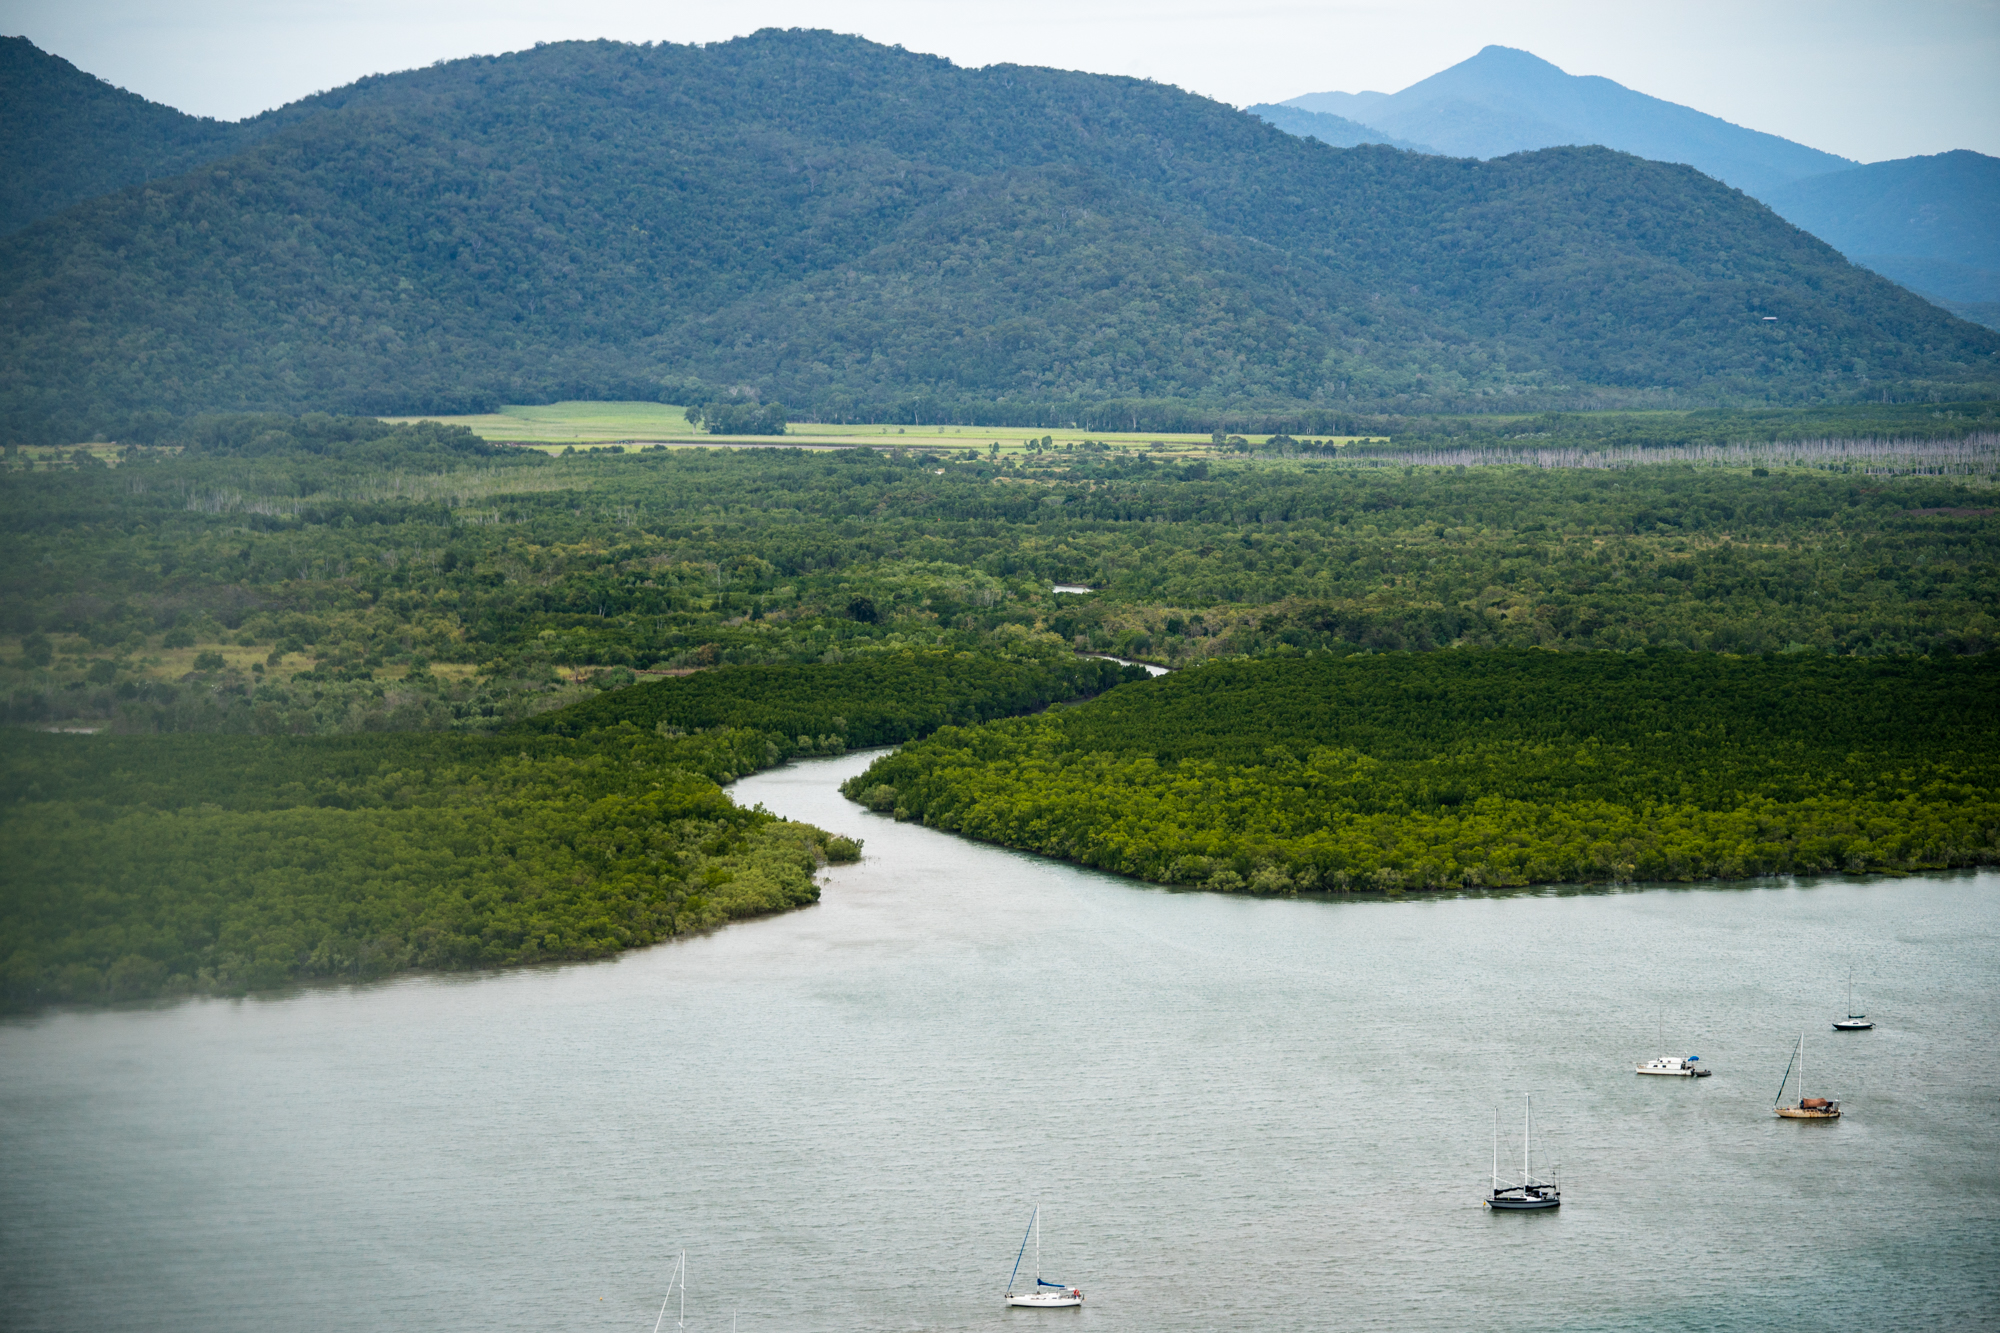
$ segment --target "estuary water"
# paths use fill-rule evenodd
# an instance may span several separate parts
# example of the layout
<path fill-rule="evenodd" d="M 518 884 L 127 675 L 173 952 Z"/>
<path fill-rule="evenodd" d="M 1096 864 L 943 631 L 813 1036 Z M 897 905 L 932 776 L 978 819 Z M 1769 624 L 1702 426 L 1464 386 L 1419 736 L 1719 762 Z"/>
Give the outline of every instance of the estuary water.
<path fill-rule="evenodd" d="M 737 798 L 867 839 L 863 862 L 829 872 L 820 906 L 597 963 L 111 1012 L 59 1013 L 0 1025 L 0 1324 L 16 1330 L 649 1330 L 677 1253 L 689 1256 L 685 1328 L 707 1330 L 1120 1329 L 1968 1329 L 2000 1325 L 2000 874 L 1375 901 L 1257 900 L 1160 891 L 866 814 L 833 790 L 867 755 L 788 766 L 738 783 Z M 1483 1210 L 1496 1106 L 1506 1171 L 1525 1093 L 1565 1194 L 1559 1213 L 1496 1216 Z M 1087 1292 L 1081 1312 L 1005 1311 L 998 1301 L 1034 1202 L 1042 1203 L 1044 1271 Z M 1801 1030 L 1811 1093 L 1840 1097 L 1848 1116 L 1831 1125 L 1777 1121 L 1768 1108 Z M 1717 1072 L 1701 1081 L 1636 1077 L 1634 1063 L 1659 1054 L 1697 1054 Z M 1835 1035 L 1850 968 L 1874 1032 Z"/>

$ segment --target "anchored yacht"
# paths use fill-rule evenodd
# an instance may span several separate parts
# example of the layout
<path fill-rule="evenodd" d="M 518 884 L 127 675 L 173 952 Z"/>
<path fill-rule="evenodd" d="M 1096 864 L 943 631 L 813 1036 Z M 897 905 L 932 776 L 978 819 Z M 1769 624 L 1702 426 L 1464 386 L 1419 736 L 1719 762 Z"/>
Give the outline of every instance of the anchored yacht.
<path fill-rule="evenodd" d="M 1832 1022 L 1833 1029 L 1839 1031 L 1862 1031 L 1871 1029 L 1876 1025 L 1863 1013 L 1854 1012 L 1852 971 L 1850 974 L 1848 1012 L 1844 1019 L 1837 1019 Z"/>
<path fill-rule="evenodd" d="M 1524 1152 L 1521 1184 L 1505 1187 L 1499 1186 L 1497 1164 L 1497 1107 L 1494 1122 L 1494 1160 L 1492 1190 L 1485 1203 L 1490 1209 L 1508 1211 L 1544 1210 L 1560 1207 L 1560 1190 L 1553 1179 L 1545 1181 L 1532 1176 L 1530 1142 L 1531 1122 L 1529 1101 L 1524 1096 Z"/>
<path fill-rule="evenodd" d="M 1774 1101 L 1773 1113 L 1782 1118 L 1825 1121 L 1838 1119 L 1841 1115 L 1839 1100 L 1804 1096 L 1805 1079 L 1803 1049 L 1804 1033 L 1800 1038 Z M 1798 1072 L 1798 1101 L 1789 1104 L 1784 1101 L 1785 1088 L 1795 1066 Z"/>
<path fill-rule="evenodd" d="M 1079 1288 L 1049 1281 L 1042 1278 L 1038 1204 L 1034 1210 L 1003 1299 L 1006 1306 L 1036 1308 L 1065 1308 L 1080 1307 L 1085 1297 Z M 1024 1291 L 1014 1290 L 1014 1282 L 1018 1275 L 1031 1235 L 1037 1258 L 1034 1286 Z"/>
<path fill-rule="evenodd" d="M 1706 1077 L 1711 1075 L 1712 1070 L 1699 1064 L 1700 1056 L 1689 1056 L 1684 1058 L 1670 1057 L 1661 1057 L 1639 1064 L 1636 1068 L 1637 1074 L 1691 1077 Z"/>

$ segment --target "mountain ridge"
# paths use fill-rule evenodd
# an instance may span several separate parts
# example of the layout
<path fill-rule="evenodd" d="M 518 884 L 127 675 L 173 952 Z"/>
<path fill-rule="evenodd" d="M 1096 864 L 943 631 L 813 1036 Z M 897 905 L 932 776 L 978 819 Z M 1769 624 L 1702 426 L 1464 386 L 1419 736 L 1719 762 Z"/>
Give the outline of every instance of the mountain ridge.
<path fill-rule="evenodd" d="M 2000 159 L 1968 150 L 1953 151 L 1862 165 L 1851 170 L 1805 178 L 1774 190 L 1766 200 L 1780 215 L 1832 244 L 1850 259 L 1929 297 L 1948 302 L 2000 303 L 2000 172 Z"/>
<path fill-rule="evenodd" d="M 1245 111 L 1294 135 L 1313 138 L 1335 147 L 1354 147 L 1366 144 L 1377 144 L 1420 153 L 1437 154 L 1437 150 L 1429 145 L 1396 138 L 1365 124 L 1331 113 L 1311 111 L 1287 105 L 1266 103 L 1247 106 Z"/>
<path fill-rule="evenodd" d="M 753 393 L 826 418 L 888 420 L 1110 399 L 1388 406 L 1558 406 L 1590 401 L 1828 401 L 2000 379 L 2000 339 L 1933 309 L 1696 171 L 1599 149 L 1556 149 L 1485 163 L 1301 140 L 1241 112 L 1162 84 L 1017 66 L 977 69 L 829 33 L 772 31 L 702 47 L 569 42 L 368 79 L 268 114 L 269 134 L 223 161 L 80 204 L 0 241 L 0 422 L 13 431 L 76 431 L 117 413 L 227 409 L 443 412 L 563 398 Z"/>
<path fill-rule="evenodd" d="M 0 186 L 0 234 L 6 234 L 86 200 L 149 180 L 170 176 L 233 153 L 257 137 L 257 131 L 240 124 L 192 116 L 114 86 L 37 47 L 25 37 L 0 37 Z"/>

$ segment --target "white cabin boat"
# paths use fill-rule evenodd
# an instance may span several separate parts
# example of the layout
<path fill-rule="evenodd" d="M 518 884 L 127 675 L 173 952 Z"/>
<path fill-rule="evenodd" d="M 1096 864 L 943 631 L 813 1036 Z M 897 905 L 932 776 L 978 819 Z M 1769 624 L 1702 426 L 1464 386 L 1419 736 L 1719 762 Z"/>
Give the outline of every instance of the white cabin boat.
<path fill-rule="evenodd" d="M 1708 1077 L 1713 1071 L 1699 1064 L 1700 1056 L 1682 1057 L 1659 1057 L 1636 1066 L 1636 1073 L 1643 1075 L 1655 1075 L 1689 1077 Z"/>

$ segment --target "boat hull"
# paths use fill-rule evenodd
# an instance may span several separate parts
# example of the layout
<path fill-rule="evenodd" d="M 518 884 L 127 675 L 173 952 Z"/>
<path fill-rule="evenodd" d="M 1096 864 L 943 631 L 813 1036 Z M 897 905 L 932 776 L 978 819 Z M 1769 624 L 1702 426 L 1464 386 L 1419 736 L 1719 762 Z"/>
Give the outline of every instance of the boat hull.
<path fill-rule="evenodd" d="M 1004 1297 L 1004 1303 L 1010 1307 L 1033 1308 L 1066 1308 L 1081 1307 L 1084 1298 L 1080 1295 L 1055 1295 L 1045 1296 L 1037 1294 L 1011 1295 Z"/>
<path fill-rule="evenodd" d="M 1872 1021 L 1863 1019 L 1852 1019 L 1848 1020 L 1837 1020 L 1832 1023 L 1833 1029 L 1839 1031 L 1857 1031 L 1870 1030 L 1875 1026 Z"/>
<path fill-rule="evenodd" d="M 1774 1107 L 1777 1117 L 1801 1120 L 1837 1120 L 1842 1114 L 1838 1108 L 1827 1109 L 1792 1107 Z"/>
<path fill-rule="evenodd" d="M 1499 1211 L 1539 1211 L 1557 1208 L 1560 1204 L 1560 1193 L 1552 1189 L 1543 1192 L 1523 1193 L 1517 1188 L 1512 1191 L 1506 1191 L 1492 1195 L 1486 1201 L 1488 1208 Z"/>

